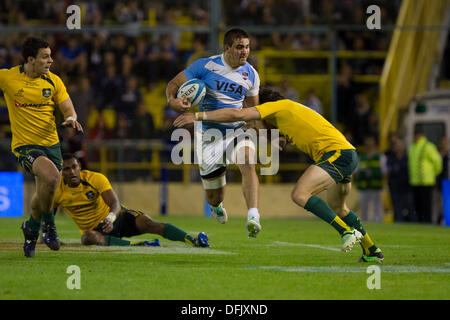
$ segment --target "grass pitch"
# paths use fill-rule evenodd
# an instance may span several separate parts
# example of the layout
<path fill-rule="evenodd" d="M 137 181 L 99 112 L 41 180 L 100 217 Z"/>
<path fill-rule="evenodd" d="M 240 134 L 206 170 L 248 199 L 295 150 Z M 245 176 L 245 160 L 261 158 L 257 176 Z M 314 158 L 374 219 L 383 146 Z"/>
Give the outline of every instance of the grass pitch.
<path fill-rule="evenodd" d="M 372 273 L 367 273 L 368 264 L 357 263 L 362 251 L 358 245 L 349 253 L 340 252 L 340 238 L 330 226 L 320 220 L 288 219 L 261 219 L 263 228 L 257 239 L 248 239 L 245 226 L 245 218 L 232 218 L 224 225 L 218 224 L 214 218 L 192 217 L 154 217 L 158 220 L 169 222 L 188 232 L 206 231 L 209 236 L 211 248 L 194 248 L 179 242 L 174 242 L 161 238 L 161 247 L 88 247 L 80 245 L 80 233 L 69 217 L 58 215 L 56 221 L 59 235 L 63 243 L 59 252 L 51 251 L 44 245 L 37 245 L 35 259 L 24 258 L 22 247 L 24 239 L 19 226 L 25 218 L 0 218 L 0 299 L 101 299 L 204 300 L 229 300 L 372 299 L 450 299 L 450 228 L 413 224 L 387 224 L 365 223 L 366 228 L 376 243 L 384 251 L 385 261 L 380 266 L 380 289 L 368 289 L 367 282 Z M 66 271 L 71 264 L 80 267 L 80 289 L 68 289 L 67 282 L 71 274 Z M 148 239 L 159 238 L 154 235 L 144 235 L 133 238 Z"/>

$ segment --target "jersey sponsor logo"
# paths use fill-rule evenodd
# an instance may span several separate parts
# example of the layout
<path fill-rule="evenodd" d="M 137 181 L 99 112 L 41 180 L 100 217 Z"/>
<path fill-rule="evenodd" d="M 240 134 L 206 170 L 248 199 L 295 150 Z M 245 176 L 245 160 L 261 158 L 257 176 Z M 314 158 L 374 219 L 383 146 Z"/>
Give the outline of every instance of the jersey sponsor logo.
<path fill-rule="evenodd" d="M 46 88 L 42 89 L 42 94 L 44 97 L 49 98 L 51 95 L 51 89 L 49 88 Z"/>
<path fill-rule="evenodd" d="M 15 107 L 20 108 L 39 108 L 44 106 L 48 106 L 49 104 L 47 103 L 39 104 L 19 103 L 18 101 L 14 101 L 14 103 Z"/>
<path fill-rule="evenodd" d="M 40 86 L 40 84 L 35 82 L 33 82 L 25 81 L 25 86 L 36 87 Z"/>
<path fill-rule="evenodd" d="M 230 92 L 237 94 L 243 94 L 243 89 L 242 85 L 237 86 L 237 84 L 228 82 L 215 80 L 216 84 L 216 87 L 217 91 Z"/>

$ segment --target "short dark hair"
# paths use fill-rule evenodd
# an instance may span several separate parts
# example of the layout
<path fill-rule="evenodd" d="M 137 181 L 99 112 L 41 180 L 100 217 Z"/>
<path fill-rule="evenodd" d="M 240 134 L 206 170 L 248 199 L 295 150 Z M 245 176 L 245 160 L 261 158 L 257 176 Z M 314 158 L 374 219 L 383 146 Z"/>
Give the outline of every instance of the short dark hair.
<path fill-rule="evenodd" d="M 231 47 L 236 39 L 246 38 L 248 39 L 249 38 L 249 34 L 244 30 L 240 28 L 232 28 L 227 31 L 224 36 L 223 46 L 229 45 Z"/>
<path fill-rule="evenodd" d="M 24 42 L 22 48 L 22 57 L 24 58 L 25 62 L 28 62 L 28 57 L 32 57 L 36 58 L 36 57 L 40 48 L 49 48 L 50 46 L 48 42 L 42 39 L 34 37 L 28 37 Z"/>
<path fill-rule="evenodd" d="M 270 87 L 262 87 L 259 92 L 259 101 L 261 104 L 267 102 L 276 101 L 285 99 L 285 97 L 278 91 Z"/>
<path fill-rule="evenodd" d="M 65 154 L 64 152 L 62 156 L 63 160 L 68 160 L 73 159 L 77 160 L 78 163 L 80 163 L 79 159 L 74 155 L 74 154 L 66 152 Z"/>

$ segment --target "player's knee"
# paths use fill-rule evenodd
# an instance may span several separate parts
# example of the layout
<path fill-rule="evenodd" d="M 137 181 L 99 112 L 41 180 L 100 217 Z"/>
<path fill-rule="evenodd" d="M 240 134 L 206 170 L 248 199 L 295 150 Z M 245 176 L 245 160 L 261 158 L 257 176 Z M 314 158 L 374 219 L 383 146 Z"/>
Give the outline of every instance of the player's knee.
<path fill-rule="evenodd" d="M 239 167 L 242 173 L 243 169 L 245 171 L 254 170 L 255 164 L 256 163 L 255 158 L 255 152 L 252 148 L 246 147 L 244 148 L 240 148 L 236 154 L 236 163 Z"/>
<path fill-rule="evenodd" d="M 100 236 L 102 237 L 104 236 L 99 235 L 99 233 L 95 231 L 85 231 L 82 236 L 81 239 L 82 246 L 83 245 L 103 245 L 102 240 L 101 242 Z"/>
<path fill-rule="evenodd" d="M 291 199 L 297 204 L 303 207 L 304 207 L 307 202 L 311 196 L 311 194 L 301 189 L 297 188 L 295 188 L 291 193 Z"/>

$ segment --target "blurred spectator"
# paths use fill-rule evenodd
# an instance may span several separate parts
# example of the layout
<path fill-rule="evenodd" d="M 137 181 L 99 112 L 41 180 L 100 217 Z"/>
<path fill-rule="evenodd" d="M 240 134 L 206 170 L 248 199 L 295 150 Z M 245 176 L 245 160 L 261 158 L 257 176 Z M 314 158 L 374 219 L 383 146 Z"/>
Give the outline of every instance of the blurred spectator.
<path fill-rule="evenodd" d="M 153 49 L 153 54 L 156 54 L 157 58 L 158 74 L 158 79 L 163 80 L 169 80 L 174 77 L 177 72 L 179 68 L 177 61 L 177 54 L 176 49 L 169 34 L 165 34 L 160 37 L 157 47 Z"/>
<path fill-rule="evenodd" d="M 57 54 L 57 58 L 59 61 L 59 65 L 63 68 L 63 72 L 70 76 L 76 76 L 81 74 L 85 74 L 87 69 L 87 56 L 85 51 L 78 38 L 73 36 L 68 39 L 66 44 L 62 45 Z"/>
<path fill-rule="evenodd" d="M 112 44 L 111 49 L 111 50 L 114 54 L 115 60 L 115 65 L 117 69 L 117 70 L 121 70 L 121 66 L 123 57 L 123 55 L 128 54 L 130 53 L 130 49 L 126 35 L 120 34 L 115 36 L 111 39 Z"/>
<path fill-rule="evenodd" d="M 131 129 L 131 137 L 134 139 L 151 139 L 156 138 L 156 134 L 155 129 L 153 117 L 149 110 L 144 102 L 140 102 L 135 116 L 132 122 Z"/>
<path fill-rule="evenodd" d="M 307 32 L 302 32 L 296 37 L 292 41 L 292 49 L 297 50 L 319 50 L 320 48 L 320 41 L 318 36 Z"/>
<path fill-rule="evenodd" d="M 284 77 L 281 82 L 280 89 L 280 93 L 287 99 L 294 100 L 292 101 L 299 102 L 299 95 L 298 91 L 294 88 L 292 86 L 288 78 Z"/>
<path fill-rule="evenodd" d="M 343 13 L 336 10 L 335 5 L 335 1 L 331 0 L 324 0 L 320 1 L 315 1 L 314 5 L 318 5 L 320 6 L 316 12 L 316 18 L 315 20 L 316 24 L 332 25 L 337 24 L 341 22 L 343 18 Z"/>
<path fill-rule="evenodd" d="M 101 109 L 105 108 L 109 106 L 114 106 L 118 100 L 118 94 L 121 90 L 123 85 L 123 81 L 121 77 L 116 74 L 116 69 L 113 64 L 106 67 L 106 73 L 105 77 L 101 80 L 100 85 L 98 89 L 99 96 L 98 97 L 99 103 L 98 107 Z"/>
<path fill-rule="evenodd" d="M 157 81 L 157 60 L 156 56 L 152 54 L 152 46 L 148 43 L 147 39 L 143 37 L 138 37 L 136 41 L 135 49 L 131 56 L 134 62 L 134 73 L 146 83 L 149 85 Z"/>
<path fill-rule="evenodd" d="M 384 167 L 383 172 L 385 172 L 387 176 L 389 191 L 394 212 L 394 222 L 416 221 L 413 205 L 412 191 L 409 184 L 408 161 L 405 143 L 397 134 L 390 134 L 390 149 L 385 154 L 385 160 L 382 164 Z"/>
<path fill-rule="evenodd" d="M 259 25 L 262 23 L 263 9 L 263 5 L 262 1 L 254 0 L 250 0 L 248 1 L 242 1 L 240 7 L 238 11 L 238 15 L 242 17 L 245 17 L 245 24 L 248 25 Z M 241 23 L 243 22 L 242 20 Z"/>
<path fill-rule="evenodd" d="M 197 36 L 196 36 L 192 44 L 193 47 L 192 50 L 188 51 L 186 55 L 185 61 L 185 66 L 188 66 L 193 62 L 201 58 L 210 56 L 209 55 L 209 53 L 206 49 L 206 42 L 207 44 L 205 37 Z"/>
<path fill-rule="evenodd" d="M 367 93 L 361 92 L 356 97 L 357 104 L 356 105 L 356 110 L 350 114 L 349 118 L 352 118 L 352 122 L 350 125 L 352 129 L 355 143 L 357 147 L 358 146 L 364 143 L 365 136 L 369 136 L 378 137 L 378 116 L 374 112 L 369 103 Z"/>
<path fill-rule="evenodd" d="M 5 48 L 0 47 L 0 69 L 10 69 L 12 66 L 8 58 L 8 50 Z"/>
<path fill-rule="evenodd" d="M 140 9 L 136 0 L 131 0 L 126 4 L 122 1 L 117 1 L 114 10 L 117 21 L 123 24 L 132 24 L 139 23 L 144 19 L 144 15 L 141 9 Z"/>
<path fill-rule="evenodd" d="M 104 115 L 101 111 L 98 115 L 94 124 L 90 129 L 88 137 L 89 140 L 96 140 L 98 141 L 112 139 L 114 135 L 114 130 L 108 126 L 105 120 Z"/>
<path fill-rule="evenodd" d="M 408 164 L 410 184 L 412 188 L 414 200 L 414 207 L 419 222 L 431 223 L 432 202 L 432 195 L 433 189 L 436 185 L 436 179 L 442 170 L 442 158 L 437 148 L 433 143 L 428 141 L 424 134 L 424 129 L 419 124 L 414 129 L 414 142 L 408 149 Z"/>
<path fill-rule="evenodd" d="M 308 90 L 306 98 L 305 105 L 312 109 L 318 113 L 322 115 L 323 113 L 322 103 L 318 97 L 316 95 L 314 89 L 309 89 L 311 90 Z"/>
<path fill-rule="evenodd" d="M 133 70 L 133 61 L 131 55 L 127 54 L 124 54 L 122 57 L 121 70 L 121 74 L 122 78 L 126 79 L 131 76 L 132 76 Z"/>
<path fill-rule="evenodd" d="M 99 79 L 103 76 L 102 73 L 104 61 L 104 57 L 106 50 L 107 37 L 105 33 L 99 32 L 88 41 L 86 45 L 86 51 L 88 67 L 90 75 L 95 79 Z"/>
<path fill-rule="evenodd" d="M 373 136 L 366 136 L 364 140 L 364 151 L 359 152 L 360 161 L 359 166 L 355 174 L 355 183 L 359 192 L 360 200 L 361 218 L 366 221 L 370 220 L 378 222 L 382 222 L 383 216 L 382 196 L 383 177 L 381 169 L 381 164 L 383 155 L 379 152 L 375 137 Z M 373 215 L 369 214 L 371 209 L 373 210 Z"/>
<path fill-rule="evenodd" d="M 69 93 L 77 113 L 77 119 L 84 128 L 86 128 L 88 118 L 89 110 L 90 105 L 94 102 L 95 96 L 94 90 L 92 89 L 90 79 L 86 76 L 79 77 L 78 84 L 70 85 L 69 89 Z"/>
<path fill-rule="evenodd" d="M 114 133 L 113 138 L 116 139 L 129 139 L 130 137 L 130 121 L 126 114 L 119 112 L 116 119 L 117 121 L 114 129 Z"/>
<path fill-rule="evenodd" d="M 340 73 L 337 80 L 337 117 L 339 122 L 343 124 L 346 128 L 350 128 L 352 125 L 352 120 L 353 120 L 351 116 L 355 109 L 355 97 L 357 88 L 353 80 L 353 74 L 350 65 L 344 64 L 341 69 Z"/>
<path fill-rule="evenodd" d="M 140 89 L 138 85 L 138 78 L 134 76 L 130 76 L 126 78 L 125 86 L 119 90 L 118 97 L 114 108 L 117 113 L 121 113 L 126 116 L 127 119 L 130 120 L 134 118 L 136 113 L 136 110 L 139 104 L 143 99 Z"/>

